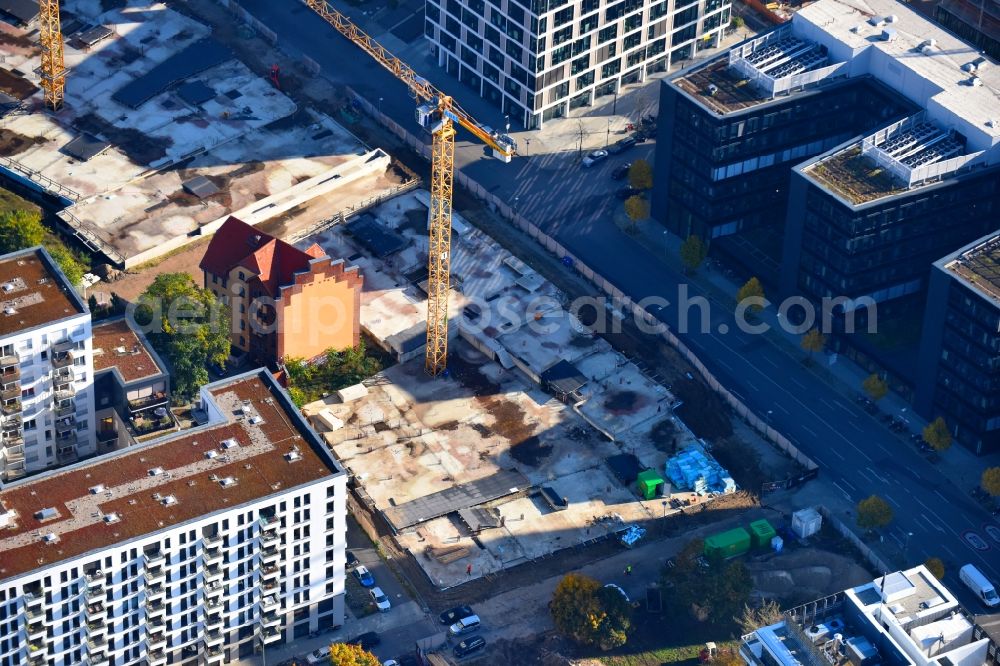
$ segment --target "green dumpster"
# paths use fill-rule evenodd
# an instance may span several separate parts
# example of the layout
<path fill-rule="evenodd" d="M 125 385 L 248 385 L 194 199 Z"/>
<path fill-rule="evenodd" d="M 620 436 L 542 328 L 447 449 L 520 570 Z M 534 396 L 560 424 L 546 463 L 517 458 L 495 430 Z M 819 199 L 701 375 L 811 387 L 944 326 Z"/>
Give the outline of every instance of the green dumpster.
<path fill-rule="evenodd" d="M 747 553 L 751 545 L 751 536 L 744 528 L 740 527 L 707 537 L 704 543 L 704 552 L 707 557 L 725 559 Z"/>
<path fill-rule="evenodd" d="M 640 497 L 647 500 L 652 499 L 662 494 L 662 490 L 665 482 L 661 475 L 653 469 L 648 469 L 637 474 L 637 489 Z"/>
<path fill-rule="evenodd" d="M 769 548 L 772 540 L 777 534 L 775 529 L 770 524 L 767 520 L 762 519 L 750 523 L 751 540 L 754 548 Z"/>

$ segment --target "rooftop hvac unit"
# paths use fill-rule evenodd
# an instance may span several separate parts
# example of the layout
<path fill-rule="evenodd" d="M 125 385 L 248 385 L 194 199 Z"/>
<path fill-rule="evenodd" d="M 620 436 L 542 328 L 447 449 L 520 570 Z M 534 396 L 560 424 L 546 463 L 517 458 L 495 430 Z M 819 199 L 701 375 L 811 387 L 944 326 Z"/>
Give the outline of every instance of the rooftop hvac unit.
<path fill-rule="evenodd" d="M 219 480 L 220 485 L 224 488 L 227 488 L 235 485 L 237 482 L 235 478 L 230 476 L 231 477 L 225 477 Z"/>
<path fill-rule="evenodd" d="M 103 519 L 106 524 L 111 524 L 119 522 L 120 518 L 119 514 L 115 513 L 108 513 L 103 516 Z"/>
<path fill-rule="evenodd" d="M 969 85 L 975 88 L 983 85 L 980 77 L 973 75 L 969 80 Z"/>
<path fill-rule="evenodd" d="M 717 93 L 719 89 L 717 85 L 713 84 L 709 84 L 707 88 L 707 91 L 709 96 L 713 96 Z"/>
<path fill-rule="evenodd" d="M 168 495 L 162 498 L 162 502 L 164 506 L 169 506 L 176 505 L 178 502 L 177 498 L 173 495 Z"/>

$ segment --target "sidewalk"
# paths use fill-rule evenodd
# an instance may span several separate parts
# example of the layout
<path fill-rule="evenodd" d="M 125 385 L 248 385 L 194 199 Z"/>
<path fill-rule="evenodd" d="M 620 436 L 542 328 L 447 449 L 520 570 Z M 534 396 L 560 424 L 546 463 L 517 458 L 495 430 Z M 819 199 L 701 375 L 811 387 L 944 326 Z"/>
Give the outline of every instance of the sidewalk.
<path fill-rule="evenodd" d="M 870 373 L 852 361 L 838 354 L 825 352 L 817 355 L 808 369 L 839 392 L 845 400 L 852 401 L 861 390 L 861 384 Z M 942 455 L 937 467 L 948 480 L 966 492 L 979 485 L 982 469 L 1000 463 L 1000 454 L 979 458 L 959 444 L 955 444 Z M 678 272 L 682 271 L 679 255 L 682 240 L 653 221 L 648 220 L 637 225 L 638 233 L 635 238 L 666 265 Z M 731 310 L 734 306 L 736 293 L 741 285 L 728 278 L 708 260 L 688 280 L 707 292 L 709 299 L 719 306 Z M 776 307 L 768 307 L 757 316 L 760 322 L 768 324 L 771 329 L 763 336 L 787 356 L 803 360 L 807 355 L 801 348 L 801 335 L 783 329 Z M 910 425 L 910 430 L 919 434 L 928 422 L 915 413 L 909 403 L 897 393 L 891 392 L 877 404 L 881 411 L 905 419 Z"/>

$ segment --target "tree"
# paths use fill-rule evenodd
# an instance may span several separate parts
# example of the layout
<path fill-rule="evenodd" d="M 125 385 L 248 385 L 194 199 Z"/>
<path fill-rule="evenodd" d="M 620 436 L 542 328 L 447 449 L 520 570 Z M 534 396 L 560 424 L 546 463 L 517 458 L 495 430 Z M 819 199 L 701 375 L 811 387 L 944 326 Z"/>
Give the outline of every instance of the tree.
<path fill-rule="evenodd" d="M 984 470 L 981 477 L 981 487 L 989 494 L 994 497 L 1000 496 L 1000 467 L 991 467 Z"/>
<path fill-rule="evenodd" d="M 736 649 L 728 648 L 722 648 L 712 657 L 711 662 L 712 666 L 744 666 L 746 662 L 740 657 Z"/>
<path fill-rule="evenodd" d="M 624 204 L 625 212 L 629 219 L 633 230 L 638 221 L 647 217 L 648 213 L 648 207 L 646 201 L 638 194 L 627 199 Z"/>
<path fill-rule="evenodd" d="M 577 123 L 578 141 L 578 154 L 582 159 L 583 153 L 583 148 L 584 140 L 586 136 L 586 130 L 582 119 L 578 119 Z"/>
<path fill-rule="evenodd" d="M 777 602 L 772 600 L 765 602 L 758 608 L 753 608 L 746 604 L 744 605 L 742 614 L 738 617 L 734 618 L 740 626 L 743 634 L 748 634 L 762 627 L 779 622 L 782 618 L 781 608 Z"/>
<path fill-rule="evenodd" d="M 807 351 L 809 360 L 811 360 L 814 353 L 822 351 L 825 346 L 826 340 L 825 336 L 818 329 L 814 328 L 806 333 L 801 340 L 800 344 L 803 350 Z"/>
<path fill-rule="evenodd" d="M 696 235 L 691 235 L 681 244 L 679 252 L 681 261 L 686 273 L 693 273 L 702 263 L 706 257 L 708 249 L 706 245 L 700 237 Z"/>
<path fill-rule="evenodd" d="M 367 355 L 365 343 L 361 342 L 358 346 L 342 350 L 328 349 L 320 360 L 308 362 L 300 358 L 291 358 L 286 361 L 285 368 L 289 378 L 289 393 L 296 405 L 301 406 L 318 399 L 323 395 L 358 383 L 376 374 L 382 369 L 382 365 L 377 358 Z"/>
<path fill-rule="evenodd" d="M 568 574 L 558 584 L 550 604 L 550 611 L 558 631 L 584 645 L 595 645 L 605 651 L 624 645 L 627 639 L 627 633 L 631 627 L 631 607 L 620 591 L 614 588 L 602 587 L 598 581 L 583 574 Z"/>
<path fill-rule="evenodd" d="M 937 451 L 942 452 L 948 449 L 951 445 L 952 441 L 952 437 L 943 418 L 939 416 L 924 428 L 922 433 L 924 442 L 925 442 Z"/>
<path fill-rule="evenodd" d="M 752 277 L 738 290 L 736 298 L 737 303 L 741 303 L 750 298 L 765 299 L 764 289 L 757 277 Z M 747 310 L 751 313 L 757 313 L 763 308 L 758 302 L 748 305 Z"/>
<path fill-rule="evenodd" d="M 653 184 L 653 176 L 652 169 L 648 161 L 642 159 L 638 159 L 630 166 L 628 175 L 630 186 L 635 189 L 644 190 L 651 189 Z"/>
<path fill-rule="evenodd" d="M 47 243 L 45 247 L 67 279 L 72 285 L 76 286 L 80 284 L 87 267 L 78 261 L 76 257 L 65 246 L 55 243 Z"/>
<path fill-rule="evenodd" d="M 331 666 L 381 666 L 381 661 L 372 654 L 358 645 L 349 643 L 333 643 L 330 647 Z"/>
<path fill-rule="evenodd" d="M 868 530 L 872 530 L 885 527 L 891 523 L 893 519 L 893 511 L 890 505 L 883 499 L 877 495 L 873 495 L 860 501 L 857 506 L 857 524 L 862 528 Z"/>
<path fill-rule="evenodd" d="M 41 222 L 41 216 L 37 211 L 23 210 L 15 210 L 0 214 L 0 253 L 7 253 L 42 244 L 47 232 Z"/>
<path fill-rule="evenodd" d="M 687 613 L 698 621 L 729 622 L 739 613 L 748 600 L 752 587 L 752 579 L 743 562 L 709 561 L 706 569 L 700 560 L 703 550 L 703 540 L 694 540 L 686 545 L 675 559 L 675 567 L 664 570 L 663 585 L 674 590 L 669 598 L 676 611 Z"/>
<path fill-rule="evenodd" d="M 886 396 L 889 390 L 887 382 L 877 374 L 873 373 L 862 382 L 862 388 L 872 401 L 877 402 Z"/>
<path fill-rule="evenodd" d="M 924 565 L 930 572 L 933 575 L 939 580 L 943 580 L 945 573 L 945 569 L 943 561 L 939 558 L 935 557 L 930 557 L 925 561 Z"/>
<path fill-rule="evenodd" d="M 224 364 L 230 352 L 230 316 L 228 307 L 220 303 L 210 291 L 198 287 L 187 273 L 165 273 L 159 275 L 140 297 L 135 315 L 137 323 L 145 329 L 152 344 L 166 359 L 170 366 L 174 394 L 181 398 L 190 398 L 208 381 L 207 364 Z"/>
<path fill-rule="evenodd" d="M 745 25 L 745 20 L 740 16 L 734 15 L 731 20 L 730 25 L 734 30 L 743 28 Z"/>

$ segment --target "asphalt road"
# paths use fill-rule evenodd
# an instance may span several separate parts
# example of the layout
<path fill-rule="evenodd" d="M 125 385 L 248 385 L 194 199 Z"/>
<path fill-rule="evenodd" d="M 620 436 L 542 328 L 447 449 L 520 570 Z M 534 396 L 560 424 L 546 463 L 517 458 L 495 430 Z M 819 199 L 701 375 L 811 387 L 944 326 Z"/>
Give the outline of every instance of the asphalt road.
<path fill-rule="evenodd" d="M 1000 525 L 960 490 L 953 487 L 936 468 L 851 401 L 804 369 L 798 355 L 789 355 L 764 337 L 739 331 L 732 312 L 718 307 L 712 309 L 710 327 L 679 335 L 713 373 L 759 415 L 770 413 L 773 425 L 820 465 L 822 479 L 838 488 L 851 503 L 876 493 L 890 501 L 896 516 L 886 538 L 895 541 L 911 564 L 935 555 L 946 561 L 949 587 L 962 593 L 956 569 L 969 561 L 1000 583 Z M 575 150 L 538 155 L 540 141 L 533 141 L 531 153 L 506 166 L 483 155 L 483 149 L 459 134 L 456 153 L 459 168 L 506 201 L 516 201 L 520 212 L 636 301 L 656 295 L 674 303 L 684 278 L 615 226 L 611 214 L 620 203 L 611 196 L 610 170 L 626 157 L 612 158 L 587 171 L 580 170 Z M 413 101 L 404 86 L 302 5 L 245 0 L 241 4 L 276 31 L 283 49 L 306 54 L 320 65 L 329 79 L 350 84 L 403 126 L 413 124 Z M 462 105 L 482 122 L 503 127 L 502 117 L 457 81 L 432 68 L 420 70 L 423 76 L 462 99 Z M 672 304 L 656 314 L 677 332 L 679 309 Z M 636 148 L 629 157 L 647 156 L 652 149 L 648 143 Z M 689 285 L 690 296 L 704 295 L 696 285 Z"/>

